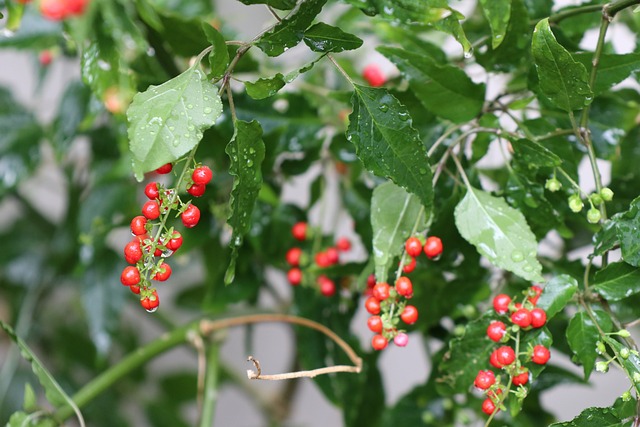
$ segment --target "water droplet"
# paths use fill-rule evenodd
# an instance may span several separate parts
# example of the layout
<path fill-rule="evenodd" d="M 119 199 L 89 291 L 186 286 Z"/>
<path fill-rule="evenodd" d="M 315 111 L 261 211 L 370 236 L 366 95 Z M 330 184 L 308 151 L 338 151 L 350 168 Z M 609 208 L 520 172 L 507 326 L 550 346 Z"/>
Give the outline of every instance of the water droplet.
<path fill-rule="evenodd" d="M 247 165 L 248 167 L 252 167 L 253 165 L 253 161 L 251 159 L 247 159 Z"/>
<path fill-rule="evenodd" d="M 419 173 L 423 175 L 427 173 L 427 169 L 425 168 L 420 168 L 419 171 Z"/>
<path fill-rule="evenodd" d="M 191 135 L 189 133 L 185 133 L 183 136 L 186 138 L 187 138 Z"/>
<path fill-rule="evenodd" d="M 203 98 L 204 101 L 209 101 L 209 97 L 206 96 L 204 97 Z"/>
<path fill-rule="evenodd" d="M 533 267 L 529 265 L 525 265 L 523 268 L 523 269 L 525 272 L 529 272 L 533 271 Z"/>
<path fill-rule="evenodd" d="M 400 113 L 398 116 L 398 118 L 402 121 L 408 121 L 409 117 L 410 116 L 406 113 Z"/>
<path fill-rule="evenodd" d="M 188 125 L 188 128 L 186 128 L 190 131 L 194 131 L 195 128 L 194 125 Z"/>
<path fill-rule="evenodd" d="M 210 114 L 212 111 L 212 109 L 208 107 L 206 107 L 205 109 L 204 107 L 204 111 L 203 109 L 204 114 Z"/>
<path fill-rule="evenodd" d="M 165 249 L 161 254 L 161 257 L 165 258 L 167 257 L 169 257 L 175 252 L 169 249 Z"/>
<path fill-rule="evenodd" d="M 149 313 L 155 313 L 153 312 L 157 311 L 158 307 L 155 307 L 151 309 L 144 309 Z"/>
<path fill-rule="evenodd" d="M 519 250 L 516 250 L 512 252 L 511 257 L 512 261 L 516 262 L 520 262 L 524 260 L 524 256 L 523 252 Z"/>
<path fill-rule="evenodd" d="M 187 107 L 189 109 L 193 109 L 193 107 L 194 109 L 193 104 L 188 104 Z"/>
<path fill-rule="evenodd" d="M 385 112 L 387 112 L 389 107 L 387 106 L 389 105 L 383 104 L 379 106 L 380 111 Z"/>
<path fill-rule="evenodd" d="M 249 153 L 251 154 L 255 154 L 255 149 L 251 147 L 249 149 Z"/>
<path fill-rule="evenodd" d="M 172 131 L 176 130 L 175 129 L 175 127 L 173 126 L 169 126 L 169 130 Z"/>

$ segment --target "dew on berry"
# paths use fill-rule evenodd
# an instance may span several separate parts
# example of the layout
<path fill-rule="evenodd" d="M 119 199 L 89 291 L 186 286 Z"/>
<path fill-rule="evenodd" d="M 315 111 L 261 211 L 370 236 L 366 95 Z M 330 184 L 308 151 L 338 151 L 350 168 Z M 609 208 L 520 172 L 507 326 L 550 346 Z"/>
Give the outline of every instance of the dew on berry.
<path fill-rule="evenodd" d="M 149 313 L 153 313 L 157 311 L 158 309 L 158 307 L 156 307 L 149 309 L 144 309 Z"/>

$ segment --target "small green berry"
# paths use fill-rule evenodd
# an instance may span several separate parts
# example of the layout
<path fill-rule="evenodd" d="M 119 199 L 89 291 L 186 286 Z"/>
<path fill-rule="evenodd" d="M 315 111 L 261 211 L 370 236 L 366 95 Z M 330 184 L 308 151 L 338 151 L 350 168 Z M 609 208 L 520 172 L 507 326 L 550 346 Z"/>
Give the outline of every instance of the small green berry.
<path fill-rule="evenodd" d="M 546 180 L 545 187 L 548 190 L 552 192 L 556 192 L 560 190 L 562 186 L 561 182 L 555 178 L 551 178 Z"/>
<path fill-rule="evenodd" d="M 633 375 L 632 379 L 635 384 L 636 384 L 640 383 L 640 373 L 636 372 Z"/>
<path fill-rule="evenodd" d="M 595 208 L 592 208 L 588 210 L 587 214 L 587 218 L 588 222 L 594 224 L 599 222 L 601 218 L 601 214 L 599 210 Z"/>
<path fill-rule="evenodd" d="M 608 202 L 612 200 L 614 195 L 613 191 L 607 187 L 605 187 L 601 189 L 600 194 L 601 198 L 606 202 Z"/>
<path fill-rule="evenodd" d="M 624 347 L 620 350 L 620 357 L 625 360 L 629 358 L 630 354 L 630 350 L 628 348 Z"/>
<path fill-rule="evenodd" d="M 621 337 L 625 338 L 629 338 L 631 335 L 629 331 L 625 329 L 620 329 L 616 334 Z"/>
<path fill-rule="evenodd" d="M 621 399 L 625 402 L 631 401 L 632 397 L 631 393 L 627 390 L 621 395 Z"/>
<path fill-rule="evenodd" d="M 597 341 L 596 346 L 596 350 L 598 354 L 602 354 L 601 355 L 606 353 L 606 349 L 604 343 L 600 342 L 602 341 Z"/>
<path fill-rule="evenodd" d="M 594 193 L 590 195 L 590 199 L 593 204 L 597 206 L 601 205 L 603 203 L 603 199 L 600 194 L 596 193 Z"/>
<path fill-rule="evenodd" d="M 596 363 L 595 367 L 596 371 L 604 373 L 608 372 L 609 368 L 609 364 L 607 362 L 603 361 L 600 361 Z"/>
<path fill-rule="evenodd" d="M 577 213 L 581 211 L 583 209 L 584 205 L 579 195 L 573 194 L 575 195 L 570 196 L 568 200 L 569 207 L 573 212 Z"/>

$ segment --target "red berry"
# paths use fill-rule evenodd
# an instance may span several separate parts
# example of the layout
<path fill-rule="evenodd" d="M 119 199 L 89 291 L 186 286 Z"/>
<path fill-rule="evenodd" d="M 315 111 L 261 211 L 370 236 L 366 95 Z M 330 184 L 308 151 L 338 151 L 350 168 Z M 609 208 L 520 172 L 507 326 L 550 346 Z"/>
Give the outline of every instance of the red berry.
<path fill-rule="evenodd" d="M 409 338 L 407 334 L 402 332 L 397 334 L 394 338 L 394 344 L 399 347 L 404 347 L 408 344 Z"/>
<path fill-rule="evenodd" d="M 140 215 L 133 218 L 130 224 L 130 226 L 131 230 L 134 235 L 142 235 L 146 233 L 147 231 L 145 225 L 146 227 L 147 220 L 144 216 Z"/>
<path fill-rule="evenodd" d="M 300 269 L 296 267 L 294 267 L 289 270 L 287 274 L 287 278 L 290 284 L 294 286 L 296 286 L 300 284 L 302 280 L 302 273 Z"/>
<path fill-rule="evenodd" d="M 387 347 L 388 343 L 387 339 L 383 336 L 379 334 L 373 336 L 371 343 L 373 348 L 373 349 L 378 351 L 382 350 Z"/>
<path fill-rule="evenodd" d="M 497 355 L 498 353 L 496 348 L 491 354 L 490 356 L 489 363 L 494 367 L 499 369 L 503 368 L 503 366 L 497 359 Z"/>
<path fill-rule="evenodd" d="M 402 276 L 395 282 L 395 289 L 398 294 L 407 298 L 411 298 L 413 294 L 413 289 L 411 280 L 406 277 Z"/>
<path fill-rule="evenodd" d="M 524 371 L 512 377 L 512 383 L 516 386 L 524 385 L 528 382 L 529 378 L 529 372 L 525 369 Z"/>
<path fill-rule="evenodd" d="M 370 330 L 375 333 L 379 333 L 382 331 L 383 327 L 383 323 L 380 316 L 375 315 L 368 318 L 367 325 Z"/>
<path fill-rule="evenodd" d="M 143 205 L 142 209 L 142 213 L 146 218 L 150 220 L 154 220 L 158 218 L 160 215 L 160 209 L 158 203 L 155 201 L 148 201 Z"/>
<path fill-rule="evenodd" d="M 295 224 L 294 224 L 292 228 L 292 232 L 293 236 L 296 240 L 302 241 L 306 240 L 307 228 L 307 223 L 305 222 L 299 222 Z"/>
<path fill-rule="evenodd" d="M 42 16 L 48 19 L 53 20 L 62 20 L 68 16 L 68 12 L 67 7 L 65 2 L 60 0 L 41 0 L 39 7 Z"/>
<path fill-rule="evenodd" d="M 149 312 L 154 312 L 157 308 L 159 305 L 159 299 L 156 291 L 154 290 L 151 296 L 142 298 L 140 302 L 143 308 Z"/>
<path fill-rule="evenodd" d="M 424 247 L 424 251 L 428 258 L 432 259 L 440 256 L 443 250 L 443 245 L 441 239 L 437 237 L 431 236 L 426 241 Z"/>
<path fill-rule="evenodd" d="M 205 193 L 206 187 L 205 185 L 201 184 L 197 184 L 193 183 L 187 190 L 187 192 L 191 195 L 195 197 L 200 197 Z"/>
<path fill-rule="evenodd" d="M 372 288 L 375 286 L 376 282 L 375 276 L 374 274 L 370 274 L 367 279 L 367 286 L 368 288 Z"/>
<path fill-rule="evenodd" d="M 531 325 L 532 319 L 531 312 L 525 308 L 520 308 L 511 314 L 511 321 L 522 328 L 526 328 Z"/>
<path fill-rule="evenodd" d="M 170 163 L 168 163 L 156 169 L 155 172 L 159 174 L 167 174 L 171 172 L 173 167 L 174 166 Z"/>
<path fill-rule="evenodd" d="M 420 240 L 416 237 L 411 237 L 405 241 L 405 249 L 408 255 L 414 258 L 418 256 L 419 256 L 422 251 L 422 244 Z"/>
<path fill-rule="evenodd" d="M 140 281 L 140 275 L 139 271 L 136 267 L 132 266 L 128 266 L 123 269 L 120 280 L 123 286 L 130 286 L 137 285 Z"/>
<path fill-rule="evenodd" d="M 131 292 L 135 294 L 140 294 L 140 286 L 138 285 L 131 285 L 130 288 Z"/>
<path fill-rule="evenodd" d="M 375 315 L 379 314 L 380 312 L 380 304 L 379 300 L 372 296 L 372 297 L 367 298 L 365 302 L 365 308 L 370 314 Z"/>
<path fill-rule="evenodd" d="M 406 323 L 410 325 L 416 322 L 418 318 L 418 311 L 416 307 L 411 305 L 407 305 L 402 312 L 400 316 L 402 320 Z"/>
<path fill-rule="evenodd" d="M 493 302 L 493 307 L 496 312 L 500 314 L 502 314 L 506 313 L 509 309 L 509 304 L 511 303 L 511 299 L 508 295 L 504 294 L 499 294 L 494 297 Z"/>
<path fill-rule="evenodd" d="M 495 342 L 499 342 L 503 337 L 506 333 L 506 326 L 503 322 L 499 321 L 494 321 L 488 326 L 487 331 L 487 335 L 491 340 Z"/>
<path fill-rule="evenodd" d="M 378 87 L 382 86 L 386 82 L 386 78 L 384 74 L 378 65 L 373 63 L 366 66 L 363 71 L 363 78 L 367 81 L 370 86 L 374 87 Z"/>
<path fill-rule="evenodd" d="M 386 283 L 382 282 L 384 283 L 378 283 L 374 286 L 372 295 L 377 299 L 380 301 L 383 301 L 390 297 L 390 286 Z"/>
<path fill-rule="evenodd" d="M 402 267 L 403 272 L 406 274 L 408 274 L 414 271 L 416 266 L 416 259 L 412 257 L 410 257 L 410 261 Z"/>
<path fill-rule="evenodd" d="M 492 371 L 488 370 L 480 370 L 477 375 L 474 382 L 474 386 L 482 390 L 485 390 L 491 387 L 495 382 L 495 375 Z"/>
<path fill-rule="evenodd" d="M 541 345 L 536 345 L 533 349 L 532 358 L 532 362 L 542 365 L 546 364 L 550 358 L 550 352 L 545 346 Z"/>
<path fill-rule="evenodd" d="M 162 262 L 159 268 L 159 271 L 154 275 L 153 280 L 161 281 L 165 281 L 168 280 L 171 275 L 172 271 L 171 267 L 168 263 Z"/>
<path fill-rule="evenodd" d="M 329 265 L 334 265 L 338 263 L 339 261 L 339 250 L 333 247 L 329 247 L 325 252 L 327 257 L 327 261 L 331 264 Z"/>
<path fill-rule="evenodd" d="M 315 254 L 315 261 L 319 268 L 326 268 L 332 265 L 326 252 L 322 251 Z"/>
<path fill-rule="evenodd" d="M 482 411 L 487 415 L 492 415 L 496 409 L 496 407 L 494 403 L 490 398 L 487 398 L 483 401 L 482 406 Z"/>
<path fill-rule="evenodd" d="M 535 328 L 539 328 L 545 325 L 546 321 L 547 318 L 546 313 L 543 309 L 539 308 L 534 308 L 531 312 L 531 325 Z"/>
<path fill-rule="evenodd" d="M 184 226 L 188 228 L 192 228 L 196 226 L 200 219 L 200 211 L 195 205 L 190 204 L 181 215 L 181 219 Z"/>
<path fill-rule="evenodd" d="M 206 185 L 211 181 L 213 174 L 211 169 L 207 166 L 202 166 L 195 168 L 192 174 L 192 179 L 195 184 Z"/>
<path fill-rule="evenodd" d="M 165 244 L 166 248 L 174 252 L 178 250 L 181 246 L 183 242 L 183 238 L 180 232 L 176 231 L 174 231 L 171 237 L 173 237 Z"/>
<path fill-rule="evenodd" d="M 509 365 L 515 361 L 515 354 L 514 350 L 510 347 L 506 346 L 501 346 L 496 351 L 496 359 L 498 363 L 504 366 Z"/>
<path fill-rule="evenodd" d="M 298 248 L 299 247 L 295 247 L 289 249 L 286 254 L 286 262 L 291 266 L 295 267 L 299 266 L 300 260 L 302 253 L 302 249 Z"/>
<path fill-rule="evenodd" d="M 543 290 L 542 288 L 536 285 L 534 285 L 529 289 L 529 293 L 533 293 L 533 296 L 529 296 L 528 299 L 531 303 L 531 304 L 535 306 L 536 305 Z"/>
<path fill-rule="evenodd" d="M 336 286 L 334 281 L 330 279 L 323 275 L 319 276 L 317 281 L 320 287 L 320 291 L 323 296 L 329 297 L 334 295 L 336 291 Z"/>
<path fill-rule="evenodd" d="M 336 243 L 336 247 L 339 251 L 344 252 L 349 251 L 351 248 L 351 243 L 349 239 L 345 237 L 340 237 Z"/>
<path fill-rule="evenodd" d="M 40 64 L 44 67 L 48 66 L 52 62 L 53 58 L 51 51 L 47 50 L 43 50 L 45 51 L 40 52 L 39 59 Z"/>
<path fill-rule="evenodd" d="M 159 194 L 158 185 L 157 187 L 157 182 L 151 182 L 146 185 L 146 186 L 144 191 L 146 196 L 151 200 L 154 200 L 158 198 Z"/>
<path fill-rule="evenodd" d="M 124 253 L 125 259 L 129 264 L 135 264 L 141 259 L 143 255 L 142 250 L 139 239 L 134 239 L 127 243 L 124 249 Z"/>

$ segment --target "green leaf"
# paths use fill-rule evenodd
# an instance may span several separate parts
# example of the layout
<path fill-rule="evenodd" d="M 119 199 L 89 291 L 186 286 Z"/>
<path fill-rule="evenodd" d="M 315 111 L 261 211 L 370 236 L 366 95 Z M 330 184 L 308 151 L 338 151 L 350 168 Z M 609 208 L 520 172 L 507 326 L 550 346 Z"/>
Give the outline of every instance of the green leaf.
<path fill-rule="evenodd" d="M 23 402 L 23 409 L 29 412 L 34 412 L 38 406 L 37 397 L 32 387 L 29 383 L 25 383 L 24 397 Z"/>
<path fill-rule="evenodd" d="M 129 123 L 128 132 L 130 143 L 130 149 L 133 155 L 133 168 L 137 179 L 142 180 L 144 173 L 153 170 L 166 163 L 175 161 L 195 147 L 202 138 L 202 132 L 213 125 L 222 112 L 222 103 L 215 87 L 198 68 L 199 64 L 197 63 L 181 74 L 159 86 L 150 86 L 147 90 L 136 95 L 127 112 L 127 116 Z"/>
<path fill-rule="evenodd" d="M 269 56 L 274 57 L 280 55 L 290 48 L 296 46 L 299 42 L 303 40 L 304 32 L 311 24 L 316 16 L 319 14 L 327 0 L 303 0 L 295 11 L 280 22 L 270 31 L 265 34 L 257 41 L 256 46 Z"/>
<path fill-rule="evenodd" d="M 537 307 L 538 306 L 546 311 L 547 315 L 547 319 L 550 319 L 558 313 L 563 310 L 566 305 L 570 302 L 573 296 L 578 289 L 578 283 L 574 278 L 568 275 L 560 275 L 553 278 L 545 284 L 544 289 L 538 301 Z"/>
<path fill-rule="evenodd" d="M 509 22 L 511 13 L 511 0 L 480 0 L 480 4 L 491 28 L 492 38 L 492 48 L 495 49 L 503 42 Z"/>
<path fill-rule="evenodd" d="M 13 32 L 20 28 L 25 7 L 24 3 L 16 1 L 8 1 L 5 5 L 7 8 L 7 15 L 8 13 L 7 21 L 5 25 L 6 30 Z"/>
<path fill-rule="evenodd" d="M 245 88 L 249 96 L 254 99 L 263 99 L 275 95 L 286 84 L 285 78 L 281 73 L 277 73 L 273 78 L 262 78 L 254 82 L 244 82 Z"/>
<path fill-rule="evenodd" d="M 79 82 L 73 82 L 66 89 L 58 107 L 58 114 L 53 123 L 53 128 L 52 143 L 59 157 L 66 155 L 71 143 L 78 134 L 80 125 L 88 113 L 89 103 L 91 94 L 88 88 Z"/>
<path fill-rule="evenodd" d="M 570 321 L 566 330 L 566 335 L 568 344 L 574 354 L 576 359 L 582 364 L 584 371 L 584 379 L 588 379 L 594 367 L 598 355 L 596 351 L 596 344 L 599 339 L 599 331 L 596 325 L 586 312 L 578 312 Z M 593 315 L 604 332 L 610 332 L 613 326 L 610 318 L 605 312 L 598 310 L 593 310 Z"/>
<path fill-rule="evenodd" d="M 223 36 L 214 27 L 203 21 L 202 26 L 207 39 L 212 45 L 212 50 L 208 57 L 211 70 L 211 77 L 214 79 L 218 79 L 223 76 L 229 63 L 229 53 Z"/>
<path fill-rule="evenodd" d="M 276 9 L 285 10 L 289 10 L 296 6 L 296 0 L 238 0 L 242 3 L 246 5 L 265 4 L 272 7 Z"/>
<path fill-rule="evenodd" d="M 600 230 L 595 234 L 593 238 L 594 250 L 593 254 L 596 256 L 600 256 L 608 251 L 613 249 L 618 243 L 617 231 L 616 227 L 617 223 L 615 220 L 617 215 L 610 220 L 605 222 Z"/>
<path fill-rule="evenodd" d="M 425 227 L 425 218 L 431 213 L 424 214 L 421 210 L 421 204 L 419 199 L 391 182 L 387 182 L 378 186 L 374 189 L 371 201 L 371 222 L 373 230 L 373 251 L 375 263 L 376 278 L 380 283 L 387 280 L 388 271 L 394 258 L 402 253 L 404 241 L 409 237 L 417 221 L 419 230 Z"/>
<path fill-rule="evenodd" d="M 469 187 L 465 196 L 455 208 L 455 223 L 462 237 L 475 246 L 479 253 L 484 256 L 497 267 L 508 270 L 529 281 L 542 281 L 541 273 L 542 267 L 537 259 L 537 242 L 523 214 L 518 210 L 511 207 L 501 198 L 495 197 L 481 190 Z"/>
<path fill-rule="evenodd" d="M 615 411 L 610 408 L 601 408 L 591 407 L 593 408 L 588 408 L 583 411 L 576 417 L 572 421 L 555 423 L 548 427 L 623 427 L 625 424 L 615 415 Z"/>
<path fill-rule="evenodd" d="M 612 301 L 618 301 L 640 292 L 640 269 L 623 262 L 610 263 L 606 268 L 596 272 L 593 289 L 606 299 Z"/>
<path fill-rule="evenodd" d="M 476 117 L 482 110 L 485 94 L 485 84 L 475 84 L 460 68 L 449 65 L 440 65 L 427 56 L 418 54 L 397 48 L 387 47 L 381 47 L 377 50 L 398 66 L 402 74 L 409 82 L 411 88 L 424 106 L 435 114 L 446 119 L 459 123 L 466 122 Z"/>
<path fill-rule="evenodd" d="M 627 263 L 636 267 L 640 267 L 640 240 L 638 237 L 638 230 L 640 227 L 640 196 L 631 202 L 629 210 L 621 214 L 616 221 L 616 228 L 617 236 L 619 241 L 623 260 Z"/>
<path fill-rule="evenodd" d="M 598 95 L 606 91 L 614 85 L 621 82 L 633 73 L 637 73 L 640 69 L 640 54 L 636 53 L 622 54 L 608 54 L 604 53 L 600 55 L 595 83 L 593 89 L 594 95 Z M 589 52 L 580 52 L 573 55 L 574 59 L 581 63 L 588 70 L 592 67 L 593 53 Z"/>
<path fill-rule="evenodd" d="M 243 238 L 250 230 L 252 213 L 262 185 L 262 179 L 261 166 L 265 156 L 265 147 L 262 138 L 262 128 L 257 121 L 247 122 L 236 119 L 234 136 L 227 146 L 225 150 L 231 161 L 229 172 L 234 178 L 234 182 L 230 200 L 230 213 L 228 219 L 228 223 L 233 229 L 230 245 L 232 249 L 232 254 L 227 272 L 225 276 L 225 283 L 230 284 L 235 276 L 235 266 L 238 250 L 243 242 Z"/>
<path fill-rule="evenodd" d="M 305 31 L 303 41 L 312 51 L 328 53 L 329 52 L 341 52 L 347 50 L 353 50 L 358 48 L 362 45 L 363 41 L 355 35 L 347 33 L 336 27 L 321 22 L 314 25 Z"/>
<path fill-rule="evenodd" d="M 45 19 L 41 14 L 36 11 L 27 10 L 23 16 L 20 28 L 15 31 L 10 37 L 0 37 L 0 47 L 9 47 L 17 49 L 24 49 L 33 50 L 40 49 L 44 50 L 56 45 L 62 40 L 62 23 L 56 22 Z"/>
<path fill-rule="evenodd" d="M 556 167 L 562 164 L 561 158 L 537 142 L 526 139 L 519 139 L 513 142 L 512 145 L 514 152 L 514 159 L 520 164 L 530 169 L 544 167 Z"/>
<path fill-rule="evenodd" d="M 548 19 L 543 19 L 535 26 L 532 42 L 532 52 L 538 75 L 540 88 L 545 96 L 558 108 L 568 112 L 584 108 L 592 102 L 593 94 L 588 83 L 588 76 L 586 68 L 580 63 L 575 61 L 569 52 L 557 42 L 549 26 Z"/>
<path fill-rule="evenodd" d="M 635 376 L 640 375 L 640 356 L 632 351 L 627 359 L 618 358 L 618 362 L 623 365 L 627 375 L 633 378 Z M 616 340 L 614 336 L 605 336 L 603 338 L 605 342 L 615 350 L 618 355 L 623 348 L 627 348 L 628 351 L 630 349 L 625 345 Z M 640 383 L 634 382 L 633 387 L 635 388 L 636 394 L 640 392 Z"/>
<path fill-rule="evenodd" d="M 378 176 L 389 178 L 398 185 L 417 195 L 425 207 L 429 210 L 433 202 L 432 174 L 426 150 L 417 132 L 412 126 L 412 121 L 408 111 L 397 99 L 386 90 L 355 85 L 355 90 L 352 99 L 353 111 L 349 117 L 350 122 L 346 138 L 355 145 L 357 155 L 368 170 Z"/>

